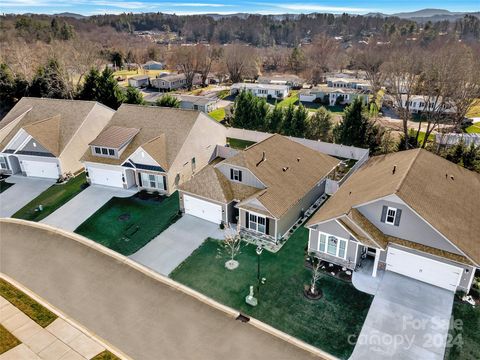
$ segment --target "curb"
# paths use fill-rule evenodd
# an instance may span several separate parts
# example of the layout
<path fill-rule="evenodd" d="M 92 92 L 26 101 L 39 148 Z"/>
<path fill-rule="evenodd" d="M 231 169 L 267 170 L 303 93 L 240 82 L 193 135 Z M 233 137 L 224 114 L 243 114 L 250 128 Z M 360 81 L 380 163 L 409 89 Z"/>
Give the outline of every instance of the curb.
<path fill-rule="evenodd" d="M 49 231 L 78 242 L 86 246 L 94 249 L 132 268 L 157 281 L 196 299 L 201 302 L 222 312 L 229 317 L 236 319 L 241 313 L 208 297 L 196 291 L 148 268 L 128 258 L 89 239 L 75 233 L 53 227 L 47 224 L 32 222 L 26 220 L 9 218 L 0 218 L 0 223 L 10 223 L 23 225 L 39 229 L 43 231 Z M 252 317 L 250 319 L 248 323 L 252 326 L 308 352 L 313 355 L 328 360 L 339 360 L 338 358 L 307 343 L 283 332 L 263 322 Z M 54 312 L 62 314 L 61 318 L 70 319 L 44 301 L 38 301 L 43 305 Z M 111 352 L 117 355 L 119 353 L 123 355 L 123 358 L 130 360 L 131 358 L 127 357 L 117 350 L 111 350 Z M 32 298 L 38 299 L 38 296 L 27 289 L 25 293 L 32 294 Z M 0 272 L 0 277 L 9 278 Z M 20 285 L 19 287 L 22 291 L 26 288 Z M 13 279 L 12 283 L 17 284 Z M 93 333 L 92 337 L 97 338 Z M 84 331 L 89 334 L 88 330 Z M 104 343 L 104 341 L 98 341 Z"/>

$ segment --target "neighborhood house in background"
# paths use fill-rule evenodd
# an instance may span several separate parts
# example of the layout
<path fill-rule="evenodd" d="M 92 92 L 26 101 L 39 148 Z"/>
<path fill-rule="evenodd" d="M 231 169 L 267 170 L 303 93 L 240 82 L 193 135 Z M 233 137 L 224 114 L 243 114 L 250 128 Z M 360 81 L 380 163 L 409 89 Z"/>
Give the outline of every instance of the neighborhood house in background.
<path fill-rule="evenodd" d="M 245 91 L 252 93 L 255 96 L 259 97 L 276 99 L 280 100 L 288 97 L 289 93 L 289 86 L 285 85 L 269 84 L 245 83 L 236 83 L 231 86 L 230 90 L 230 94 L 233 95 L 239 94 L 240 92 Z"/>
<path fill-rule="evenodd" d="M 312 218 L 306 226 L 310 229 L 308 250 L 320 259 L 352 269 L 368 266 L 372 266 L 372 276 L 376 277 L 379 269 L 392 271 L 437 286 L 453 291 L 462 290 L 468 292 L 472 284 L 474 274 L 480 263 L 480 249 L 478 242 L 480 223 L 472 220 L 471 214 L 478 214 L 479 198 L 478 192 L 471 191 L 480 187 L 480 175 L 465 169 L 423 149 L 414 149 L 372 158 L 346 181 L 340 188 Z"/>
<path fill-rule="evenodd" d="M 83 166 L 80 160 L 81 156 L 89 148 L 89 143 L 98 135 L 113 116 L 114 110 L 94 101 L 67 100 L 23 97 L 15 106 L 0 122 L 0 172 L 4 174 L 15 174 L 20 173 L 25 176 L 57 179 L 61 176 L 70 173 L 74 174 L 83 170 Z"/>
<path fill-rule="evenodd" d="M 135 188 L 156 191 L 169 195 L 176 191 L 177 186 L 190 179 L 192 175 L 208 164 L 216 150 L 216 145 L 224 145 L 226 141 L 225 127 L 201 112 L 170 108 L 122 104 L 103 131 L 90 143 L 90 147 L 84 154 L 82 160 L 86 167 L 87 178 L 90 183 L 127 189 Z"/>

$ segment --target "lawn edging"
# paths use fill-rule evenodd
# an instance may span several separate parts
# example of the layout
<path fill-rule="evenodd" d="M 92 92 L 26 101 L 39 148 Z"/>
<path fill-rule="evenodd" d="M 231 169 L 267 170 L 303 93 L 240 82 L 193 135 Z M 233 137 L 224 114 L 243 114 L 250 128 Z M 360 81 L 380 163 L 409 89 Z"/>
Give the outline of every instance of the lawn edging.
<path fill-rule="evenodd" d="M 222 304 L 203 294 L 152 270 L 100 244 L 81 235 L 56 228 L 46 224 L 11 218 L 1 218 L 0 223 L 13 223 L 28 226 L 55 233 L 82 244 L 116 260 L 134 269 L 151 278 L 198 300 L 199 301 L 222 312 L 229 317 L 235 319 L 242 313 L 232 308 Z M 338 358 L 324 351 L 268 325 L 254 318 L 250 317 L 249 324 L 254 327 L 291 344 L 310 353 L 315 356 L 323 357 L 326 360 L 338 360 Z M 5 280 L 10 282 L 21 290 L 47 308 L 75 326 L 79 327 L 75 322 L 36 295 L 6 275 L 0 272 L 0 277 L 5 277 Z M 116 355 L 121 353 L 103 340 L 86 330 L 84 331 L 102 343 L 107 345 L 106 348 Z M 130 358 L 122 354 L 123 358 L 130 359 Z"/>
<path fill-rule="evenodd" d="M 133 360 L 132 358 L 123 353 L 112 345 L 107 342 L 81 325 L 64 313 L 56 308 L 47 301 L 18 282 L 4 273 L 0 272 L 0 278 L 8 282 L 44 307 L 69 324 L 83 333 L 94 339 L 102 345 L 109 351 L 118 357 L 123 360 Z M 21 220 L 15 219 L 18 221 L 11 221 L 17 223 L 23 223 L 25 222 L 35 224 L 39 223 L 30 222 L 25 220 Z M 7 219 L 2 219 L 1 218 L 0 222 L 2 222 Z M 7 220 L 14 220 L 14 219 L 9 219 Z"/>

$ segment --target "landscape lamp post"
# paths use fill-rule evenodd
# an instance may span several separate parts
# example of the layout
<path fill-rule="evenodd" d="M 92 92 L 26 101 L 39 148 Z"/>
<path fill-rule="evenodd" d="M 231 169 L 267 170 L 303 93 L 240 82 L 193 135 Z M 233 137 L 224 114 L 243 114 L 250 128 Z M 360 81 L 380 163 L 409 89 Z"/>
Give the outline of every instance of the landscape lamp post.
<path fill-rule="evenodd" d="M 260 256 L 263 251 L 263 248 L 260 244 L 256 249 L 257 259 L 257 297 L 259 300 L 260 286 L 260 281 L 261 283 L 260 274 Z"/>

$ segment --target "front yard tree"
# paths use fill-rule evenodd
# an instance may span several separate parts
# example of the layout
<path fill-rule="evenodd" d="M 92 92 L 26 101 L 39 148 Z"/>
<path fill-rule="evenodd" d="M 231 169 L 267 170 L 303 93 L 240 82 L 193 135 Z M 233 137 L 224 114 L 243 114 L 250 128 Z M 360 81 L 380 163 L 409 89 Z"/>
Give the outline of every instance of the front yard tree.
<path fill-rule="evenodd" d="M 243 91 L 236 97 L 230 121 L 232 126 L 245 129 L 254 130 L 265 130 L 269 112 L 269 107 L 264 98 L 258 98 L 249 92 Z"/>
<path fill-rule="evenodd" d="M 332 135 L 332 127 L 333 125 L 331 112 L 324 107 L 320 107 L 316 113 L 308 118 L 307 123 L 307 127 L 306 138 L 314 140 L 319 140 L 327 142 L 331 141 Z"/>
<path fill-rule="evenodd" d="M 29 89 L 29 93 L 31 96 L 38 97 L 52 98 L 63 99 L 72 98 L 72 94 L 69 90 L 68 86 L 64 79 L 59 63 L 54 59 L 50 59 L 47 64 L 38 68 L 37 72 L 32 81 Z"/>
<path fill-rule="evenodd" d="M 82 100 L 90 100 L 97 101 L 115 110 L 120 106 L 125 99 L 125 96 L 116 79 L 114 78 L 113 73 L 110 69 L 106 68 L 101 73 L 95 69 L 91 69 L 89 73 L 85 77 L 84 84 L 78 94 L 78 98 Z"/>
<path fill-rule="evenodd" d="M 320 292 L 318 288 L 317 289 L 317 284 L 321 277 L 321 271 L 322 273 L 321 266 L 321 261 L 317 258 L 312 255 L 311 254 L 312 270 L 312 275 L 310 283 L 310 286 L 308 291 L 310 296 L 314 297 L 318 296 Z"/>
<path fill-rule="evenodd" d="M 274 109 L 269 113 L 268 122 L 268 131 L 272 133 L 279 133 L 284 119 L 284 112 L 282 107 L 278 105 L 275 105 Z"/>
<path fill-rule="evenodd" d="M 240 234 L 239 224 L 236 228 L 234 228 L 227 226 L 224 231 L 224 239 L 222 243 L 223 250 L 228 254 L 229 260 L 225 262 L 225 267 L 229 270 L 235 270 L 239 265 L 239 261 L 235 260 L 236 256 L 240 254 L 243 239 Z"/>

